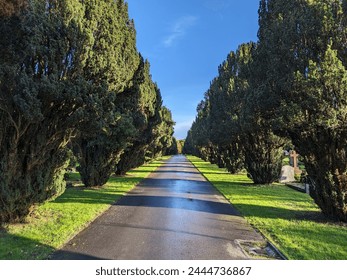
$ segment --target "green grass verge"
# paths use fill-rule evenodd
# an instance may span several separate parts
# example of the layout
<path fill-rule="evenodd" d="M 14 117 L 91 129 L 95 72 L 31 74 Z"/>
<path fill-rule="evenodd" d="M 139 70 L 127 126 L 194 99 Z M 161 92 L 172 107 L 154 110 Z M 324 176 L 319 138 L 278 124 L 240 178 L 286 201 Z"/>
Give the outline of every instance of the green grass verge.
<path fill-rule="evenodd" d="M 133 170 L 123 177 L 112 177 L 104 187 L 100 189 L 87 189 L 79 187 L 70 188 L 66 189 L 65 193 L 53 201 L 47 202 L 39 206 L 28 219 L 26 223 L 9 225 L 4 229 L 0 230 L 0 259 L 11 260 L 24 260 L 47 259 L 52 252 L 59 248 L 84 228 L 97 217 L 109 208 L 112 204 L 126 193 L 163 163 L 163 160 L 169 158 L 167 157 L 143 166 Z M 78 180 L 79 174 L 72 174 L 69 179 Z"/>
<path fill-rule="evenodd" d="M 211 183 L 237 208 L 244 217 L 282 252 L 290 259 L 299 260 L 347 260 L 347 225 L 342 223 L 335 223 L 328 220 L 322 215 L 319 209 L 309 195 L 295 191 L 281 184 L 265 185 L 255 185 L 249 180 L 245 174 L 232 175 L 214 165 L 203 161 L 197 157 L 188 156 L 188 158 Z"/>

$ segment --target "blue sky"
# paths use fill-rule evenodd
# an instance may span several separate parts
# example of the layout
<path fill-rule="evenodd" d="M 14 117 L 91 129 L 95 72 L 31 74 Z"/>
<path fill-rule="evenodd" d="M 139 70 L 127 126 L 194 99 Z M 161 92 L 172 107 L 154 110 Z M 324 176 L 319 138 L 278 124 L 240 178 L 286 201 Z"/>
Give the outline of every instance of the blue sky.
<path fill-rule="evenodd" d="M 218 67 L 226 57 L 231 50 L 236 50 L 239 44 L 257 40 L 259 0 L 131 0 L 127 0 L 129 7 L 129 16 L 134 19 L 137 32 L 137 46 L 142 55 L 150 61 L 153 80 L 159 85 L 165 105 L 172 111 L 174 120 L 176 122 L 175 135 L 177 139 L 184 139 L 196 115 L 196 107 L 209 87 L 211 81 L 217 74 Z"/>

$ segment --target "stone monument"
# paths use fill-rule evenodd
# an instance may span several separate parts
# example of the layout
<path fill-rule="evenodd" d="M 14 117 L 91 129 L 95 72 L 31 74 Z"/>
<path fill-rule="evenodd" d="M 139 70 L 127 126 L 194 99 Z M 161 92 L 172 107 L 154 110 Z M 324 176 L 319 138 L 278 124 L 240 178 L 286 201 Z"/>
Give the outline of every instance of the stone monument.
<path fill-rule="evenodd" d="M 282 167 L 281 174 L 279 181 L 279 182 L 283 183 L 294 182 L 295 180 L 294 172 L 294 168 L 293 167 L 289 165 L 286 165 Z"/>

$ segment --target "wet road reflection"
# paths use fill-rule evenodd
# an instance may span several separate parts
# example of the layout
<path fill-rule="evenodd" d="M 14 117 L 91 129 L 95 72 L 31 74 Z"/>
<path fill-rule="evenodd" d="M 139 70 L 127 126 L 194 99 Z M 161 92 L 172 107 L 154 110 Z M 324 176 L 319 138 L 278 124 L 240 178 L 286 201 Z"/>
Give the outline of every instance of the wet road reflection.
<path fill-rule="evenodd" d="M 231 205 L 224 198 L 198 171 L 184 156 L 174 156 L 106 212 L 64 247 L 64 255 L 58 252 L 54 255 L 54 259 L 74 259 L 74 256 L 93 256 L 100 259 L 164 259 L 248 259 L 239 246 L 237 240 L 263 240 L 261 236 L 253 230 Z M 71 256 L 66 252 L 71 252 Z"/>

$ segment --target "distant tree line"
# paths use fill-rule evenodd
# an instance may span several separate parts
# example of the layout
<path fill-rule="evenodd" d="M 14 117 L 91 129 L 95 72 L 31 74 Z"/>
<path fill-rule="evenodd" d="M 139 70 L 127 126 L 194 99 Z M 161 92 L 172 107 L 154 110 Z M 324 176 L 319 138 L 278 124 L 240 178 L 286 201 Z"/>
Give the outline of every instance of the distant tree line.
<path fill-rule="evenodd" d="M 84 0 L 46 0 L 19 1 L 0 0 L 0 204 L 0 223 L 20 221 L 29 213 L 34 205 L 55 197 L 63 193 L 65 189 L 64 174 L 72 154 L 77 158 L 79 171 L 85 187 L 98 187 L 104 185 L 112 173 L 121 174 L 150 160 L 165 154 L 173 142 L 173 122 L 171 112 L 162 105 L 162 98 L 158 86 L 152 81 L 149 62 L 140 55 L 136 48 L 136 34 L 133 20 L 129 20 L 127 4 L 124 0 L 104 0 L 100 1 Z"/>
<path fill-rule="evenodd" d="M 203 101 L 198 106 L 196 119 L 188 134 L 183 152 L 194 154 L 228 169 L 232 174 L 245 168 L 253 181 L 258 184 L 268 184 L 277 180 L 280 173 L 283 147 L 289 140 L 302 156 L 308 175 L 312 196 L 325 215 L 347 222 L 347 47 L 347 0 L 291 0 L 260 0 L 258 42 L 241 45 L 236 52 L 231 52 L 219 68 L 219 76 L 212 81 Z"/>

